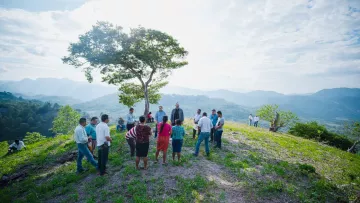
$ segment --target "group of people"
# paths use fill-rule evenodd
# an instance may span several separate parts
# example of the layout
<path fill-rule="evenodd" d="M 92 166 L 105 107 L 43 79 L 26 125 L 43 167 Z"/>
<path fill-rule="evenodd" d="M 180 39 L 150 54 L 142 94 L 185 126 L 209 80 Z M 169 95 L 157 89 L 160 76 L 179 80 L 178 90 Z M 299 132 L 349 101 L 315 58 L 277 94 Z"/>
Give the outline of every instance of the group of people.
<path fill-rule="evenodd" d="M 155 121 L 156 125 L 154 135 L 157 140 L 157 143 L 155 157 L 155 163 L 159 162 L 158 158 L 161 151 L 162 153 L 162 164 L 167 164 L 166 160 L 169 144 L 171 141 L 172 149 L 172 159 L 175 160 L 176 155 L 178 161 L 180 161 L 183 142 L 184 137 L 186 133 L 182 124 L 184 120 L 184 114 L 178 103 L 176 103 L 175 108 L 172 110 L 169 123 L 169 118 L 163 110 L 163 106 L 159 106 L 159 110 L 155 115 Z M 221 139 L 224 123 L 224 119 L 221 111 L 212 110 L 212 114 L 208 117 L 206 112 L 201 114 L 201 110 L 199 108 L 193 119 L 194 124 L 193 139 L 196 139 L 196 130 L 198 133 L 198 139 L 195 148 L 194 156 L 198 156 L 201 143 L 205 140 L 205 150 L 207 155 L 210 155 L 209 142 L 216 142 L 216 147 L 221 148 Z M 144 116 L 139 117 L 139 124 L 127 130 L 126 137 L 130 150 L 131 157 L 136 155 L 136 169 L 140 169 L 139 166 L 140 160 L 142 157 L 144 164 L 144 169 L 147 169 L 148 161 L 149 141 L 152 134 L 152 129 L 146 125 Z"/>
<path fill-rule="evenodd" d="M 98 117 L 92 117 L 89 125 L 85 118 L 81 118 L 78 125 L 75 130 L 74 138 L 77 144 L 78 149 L 77 168 L 77 172 L 80 173 L 84 171 L 82 164 L 82 160 L 85 156 L 89 162 L 98 170 L 99 175 L 107 175 L 106 166 L 108 158 L 109 149 L 112 141 L 110 134 L 110 130 L 108 126 L 109 116 L 105 114 L 101 116 L 101 121 L 98 125 Z M 166 156 L 170 142 L 172 146 L 172 157 L 174 161 L 177 156 L 177 160 L 180 161 L 183 142 L 185 134 L 185 130 L 182 125 L 184 120 L 184 114 L 177 102 L 169 118 L 161 105 L 155 115 L 154 120 L 156 124 L 154 135 L 157 140 L 155 163 L 158 163 L 159 154 L 162 153 L 162 164 L 167 164 Z M 145 170 L 148 166 L 148 155 L 150 143 L 150 138 L 153 133 L 153 129 L 147 124 L 148 118 L 144 116 L 140 116 L 138 120 L 135 120 L 134 109 L 130 107 L 129 113 L 126 117 L 126 126 L 127 132 L 125 136 L 130 149 L 130 153 L 131 157 L 136 156 L 135 163 L 136 169 L 140 169 L 139 165 L 142 158 Z M 201 143 L 205 140 L 205 149 L 207 156 L 210 153 L 209 142 L 216 142 L 216 147 L 221 148 L 221 139 L 224 123 L 224 119 L 221 111 L 217 111 L 213 109 L 211 115 L 208 117 L 206 112 L 201 114 L 201 110 L 199 109 L 193 119 L 194 125 L 194 132 L 193 139 L 198 131 L 198 139 L 195 146 L 194 156 L 198 156 Z M 98 152 L 97 158 L 94 152 L 96 147 Z M 125 123 L 118 124 L 121 126 Z"/>
<path fill-rule="evenodd" d="M 260 119 L 256 114 L 253 118 L 253 116 L 251 113 L 248 118 L 249 120 L 249 126 L 251 126 L 258 127 L 258 123 Z"/>

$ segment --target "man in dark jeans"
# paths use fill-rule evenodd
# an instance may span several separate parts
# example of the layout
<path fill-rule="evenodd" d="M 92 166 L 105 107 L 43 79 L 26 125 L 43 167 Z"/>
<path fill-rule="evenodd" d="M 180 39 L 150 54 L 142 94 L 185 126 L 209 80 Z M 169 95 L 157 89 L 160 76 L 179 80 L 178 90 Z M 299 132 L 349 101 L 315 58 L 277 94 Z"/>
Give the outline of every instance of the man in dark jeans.
<path fill-rule="evenodd" d="M 96 127 L 97 142 L 98 150 L 98 163 L 101 177 L 102 176 L 107 174 L 106 169 L 106 165 L 108 160 L 109 148 L 110 144 L 112 140 L 110 136 L 110 130 L 107 124 L 109 122 L 109 118 L 107 114 L 105 114 L 101 116 L 101 121 Z"/>
<path fill-rule="evenodd" d="M 213 125 L 213 128 L 211 129 L 210 136 L 210 142 L 213 143 L 214 141 L 214 139 L 216 131 L 215 129 L 218 118 L 217 113 L 216 115 L 216 110 L 214 109 L 213 108 L 212 113 L 210 117 L 210 119 Z"/>
<path fill-rule="evenodd" d="M 221 143 L 221 138 L 223 133 L 224 119 L 222 116 L 222 112 L 220 111 L 217 112 L 218 118 L 218 120 L 215 128 L 216 132 L 216 138 L 215 136 L 216 146 L 214 146 L 221 149 L 222 146 L 221 145 L 222 141 Z"/>

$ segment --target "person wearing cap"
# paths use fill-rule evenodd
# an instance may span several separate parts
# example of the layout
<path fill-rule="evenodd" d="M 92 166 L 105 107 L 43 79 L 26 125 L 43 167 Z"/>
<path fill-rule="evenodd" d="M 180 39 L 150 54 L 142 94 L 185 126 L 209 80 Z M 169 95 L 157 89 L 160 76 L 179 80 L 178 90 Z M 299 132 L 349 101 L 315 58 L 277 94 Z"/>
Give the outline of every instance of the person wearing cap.
<path fill-rule="evenodd" d="M 182 123 L 184 120 L 184 114 L 182 109 L 180 108 L 179 107 L 179 103 L 176 103 L 175 107 L 176 108 L 172 110 L 171 116 L 171 120 L 172 126 L 175 126 L 175 122 L 178 118 Z"/>
<path fill-rule="evenodd" d="M 216 130 L 215 129 L 218 118 L 215 108 L 214 110 L 213 108 L 212 113 L 210 116 L 210 119 L 213 125 L 213 128 L 211 128 L 210 137 L 210 142 L 214 143 L 212 142 L 214 142 L 214 138 Z"/>
<path fill-rule="evenodd" d="M 163 117 L 167 115 L 166 114 L 163 110 L 163 106 L 159 106 L 159 111 L 156 112 L 155 117 L 155 125 L 156 123 L 155 127 L 156 125 L 154 136 L 156 138 L 158 133 L 157 130 L 157 125 L 161 122 L 163 121 Z"/>

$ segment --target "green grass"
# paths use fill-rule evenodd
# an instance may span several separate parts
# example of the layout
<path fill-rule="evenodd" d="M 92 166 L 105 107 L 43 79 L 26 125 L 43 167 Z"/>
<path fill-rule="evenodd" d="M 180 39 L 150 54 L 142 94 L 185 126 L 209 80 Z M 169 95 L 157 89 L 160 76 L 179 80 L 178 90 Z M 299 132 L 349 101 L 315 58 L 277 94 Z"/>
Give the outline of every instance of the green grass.
<path fill-rule="evenodd" d="M 117 133 L 112 126 L 111 131 L 113 142 L 110 149 L 108 169 L 112 175 L 105 177 L 98 177 L 94 168 L 84 160 L 83 165 L 91 171 L 78 175 L 76 173 L 76 160 L 62 165 L 55 162 L 59 157 L 72 150 L 76 150 L 76 146 L 71 137 L 65 135 L 47 139 L 28 146 L 27 150 L 8 156 L 0 158 L 0 174 L 11 174 L 26 166 L 27 176 L 23 181 L 11 183 L 6 187 L 0 189 L 0 197 L 2 202 L 41 202 L 54 199 L 58 202 L 101 202 L 105 201 L 122 202 L 227 202 L 231 196 L 226 188 L 222 187 L 219 182 L 210 180 L 204 173 L 195 174 L 190 178 L 181 176 L 181 171 L 199 164 L 210 163 L 221 167 L 221 174 L 214 174 L 233 183 L 244 200 L 250 202 L 264 202 L 268 201 L 285 202 L 347 202 L 354 201 L 360 189 L 360 157 L 316 142 L 285 134 L 272 133 L 262 129 L 226 122 L 223 146 L 222 150 L 211 148 L 210 156 L 206 157 L 202 146 L 198 157 L 192 156 L 196 140 L 192 140 L 192 127 L 185 125 L 188 135 L 185 137 L 181 162 L 171 160 L 171 144 L 167 156 L 170 164 L 164 168 L 164 174 L 154 177 L 152 173 L 164 166 L 157 164 L 151 164 L 152 171 L 135 171 L 135 161 L 130 156 L 124 133 Z M 152 162 L 155 157 L 155 141 L 152 140 L 149 157 Z M 180 174 L 168 174 L 169 169 L 175 167 L 181 168 Z M 239 132 L 232 135 L 231 131 Z M 95 192 L 101 195 L 94 195 Z"/>

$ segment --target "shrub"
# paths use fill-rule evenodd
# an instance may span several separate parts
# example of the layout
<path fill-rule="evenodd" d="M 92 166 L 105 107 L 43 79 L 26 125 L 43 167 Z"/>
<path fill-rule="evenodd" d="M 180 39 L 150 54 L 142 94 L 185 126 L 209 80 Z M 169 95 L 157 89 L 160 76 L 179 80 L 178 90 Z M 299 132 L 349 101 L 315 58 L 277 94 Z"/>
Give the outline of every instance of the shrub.
<path fill-rule="evenodd" d="M 40 133 L 36 132 L 31 132 L 33 133 L 27 132 L 25 137 L 24 138 L 24 143 L 27 144 L 32 144 L 40 141 L 46 139 L 46 137 L 41 135 Z"/>
<path fill-rule="evenodd" d="M 294 126 L 290 128 L 289 133 L 296 136 L 302 137 L 308 139 L 312 139 L 316 140 L 320 142 L 324 142 L 329 145 L 332 146 L 336 147 L 340 149 L 345 150 L 349 149 L 352 145 L 352 141 L 345 137 L 328 131 L 325 127 L 324 125 L 319 125 L 316 121 L 312 121 L 312 122 L 303 123 L 297 122 Z"/>

